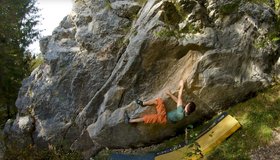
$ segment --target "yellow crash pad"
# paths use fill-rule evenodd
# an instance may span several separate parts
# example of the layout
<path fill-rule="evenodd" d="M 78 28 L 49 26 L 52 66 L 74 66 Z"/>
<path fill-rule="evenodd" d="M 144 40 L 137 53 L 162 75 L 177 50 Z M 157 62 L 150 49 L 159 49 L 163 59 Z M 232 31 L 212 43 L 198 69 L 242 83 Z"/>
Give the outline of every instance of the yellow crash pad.
<path fill-rule="evenodd" d="M 192 144 L 190 144 L 177 150 L 155 157 L 155 160 L 184 160 L 182 159 L 189 160 L 193 160 L 198 159 L 202 157 L 217 146 L 228 137 L 241 127 L 239 123 L 236 119 L 229 115 L 228 115 L 223 119 L 216 125 L 210 130 L 203 135 Z"/>

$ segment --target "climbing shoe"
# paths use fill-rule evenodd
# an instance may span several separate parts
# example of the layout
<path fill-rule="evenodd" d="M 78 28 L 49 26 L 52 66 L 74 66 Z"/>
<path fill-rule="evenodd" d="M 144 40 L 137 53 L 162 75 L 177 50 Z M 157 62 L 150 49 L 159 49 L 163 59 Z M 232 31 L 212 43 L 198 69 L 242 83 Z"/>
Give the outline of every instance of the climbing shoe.
<path fill-rule="evenodd" d="M 124 123 L 127 124 L 128 124 L 130 120 L 130 116 L 129 118 L 128 114 L 126 110 L 124 113 Z"/>
<path fill-rule="evenodd" d="M 143 103 L 144 102 L 138 99 L 135 100 L 136 104 L 140 105 L 141 107 L 145 107 Z"/>

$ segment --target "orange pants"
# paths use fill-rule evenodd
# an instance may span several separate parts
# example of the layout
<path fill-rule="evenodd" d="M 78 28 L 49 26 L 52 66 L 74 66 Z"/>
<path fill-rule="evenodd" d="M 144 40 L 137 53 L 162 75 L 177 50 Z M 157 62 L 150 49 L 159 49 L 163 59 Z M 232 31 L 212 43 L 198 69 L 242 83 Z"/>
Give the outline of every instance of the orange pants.
<path fill-rule="evenodd" d="M 157 98 L 156 100 L 157 104 L 156 105 L 156 109 L 157 113 L 155 114 L 151 114 L 145 115 L 143 116 L 144 122 L 145 123 L 156 123 L 165 124 L 167 121 L 166 109 L 163 101 L 161 98 Z"/>

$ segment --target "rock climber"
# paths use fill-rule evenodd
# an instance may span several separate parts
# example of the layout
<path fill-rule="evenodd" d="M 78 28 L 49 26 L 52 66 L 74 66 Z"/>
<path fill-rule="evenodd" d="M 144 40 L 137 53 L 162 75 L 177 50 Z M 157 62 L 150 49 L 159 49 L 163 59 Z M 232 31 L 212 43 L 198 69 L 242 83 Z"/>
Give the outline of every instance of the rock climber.
<path fill-rule="evenodd" d="M 144 102 L 138 99 L 135 102 L 141 106 L 143 107 L 150 106 L 155 106 L 157 113 L 153 114 L 148 114 L 141 117 L 132 119 L 128 116 L 127 112 L 126 111 L 124 116 L 125 120 L 125 123 L 138 123 L 142 122 L 146 124 L 152 124 L 154 123 L 165 124 L 168 122 L 175 123 L 181 120 L 185 117 L 189 115 L 193 112 L 195 111 L 196 107 L 195 103 L 191 101 L 186 104 L 185 105 L 182 99 L 182 96 L 184 84 L 183 80 L 180 80 L 179 84 L 178 85 L 179 87 L 178 98 L 172 94 L 169 90 L 166 93 L 171 99 L 177 103 L 177 108 L 167 113 L 165 107 L 164 102 L 161 98 L 151 99 L 153 100 L 144 101 Z"/>

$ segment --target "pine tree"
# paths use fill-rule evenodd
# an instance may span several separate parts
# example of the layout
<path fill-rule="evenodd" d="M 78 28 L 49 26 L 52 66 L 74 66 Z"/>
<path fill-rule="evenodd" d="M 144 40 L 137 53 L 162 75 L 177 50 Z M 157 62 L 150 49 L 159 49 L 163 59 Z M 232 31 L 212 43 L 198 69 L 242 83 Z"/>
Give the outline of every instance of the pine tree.
<path fill-rule="evenodd" d="M 4 114 L 6 118 L 11 118 L 16 112 L 15 101 L 17 97 L 18 91 L 21 85 L 21 81 L 28 75 L 30 74 L 29 66 L 29 62 L 31 58 L 31 55 L 27 48 L 29 45 L 39 38 L 40 31 L 35 28 L 39 21 L 38 9 L 35 5 L 37 0 L 0 0 L 0 20 L 1 18 L 0 27 L 0 68 L 0 115 L 2 119 Z"/>

